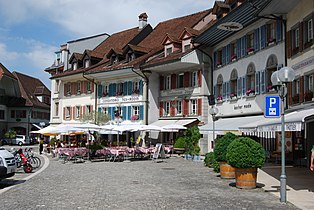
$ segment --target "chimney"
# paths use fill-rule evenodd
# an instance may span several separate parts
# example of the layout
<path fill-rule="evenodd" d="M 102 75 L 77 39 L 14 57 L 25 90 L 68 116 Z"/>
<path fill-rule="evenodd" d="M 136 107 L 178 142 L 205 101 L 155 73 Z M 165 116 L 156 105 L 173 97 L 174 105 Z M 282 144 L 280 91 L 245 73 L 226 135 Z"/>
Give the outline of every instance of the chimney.
<path fill-rule="evenodd" d="M 145 13 L 143 13 L 139 15 L 139 30 L 141 30 L 147 25 L 147 21 L 148 15 Z"/>

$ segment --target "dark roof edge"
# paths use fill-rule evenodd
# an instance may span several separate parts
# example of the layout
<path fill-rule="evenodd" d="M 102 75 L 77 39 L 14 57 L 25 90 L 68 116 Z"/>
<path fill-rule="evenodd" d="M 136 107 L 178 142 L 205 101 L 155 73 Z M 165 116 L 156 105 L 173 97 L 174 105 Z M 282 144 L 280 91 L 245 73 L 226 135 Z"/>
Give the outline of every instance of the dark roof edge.
<path fill-rule="evenodd" d="M 99 34 L 91 36 L 81 38 L 74 40 L 69 41 L 66 43 L 72 43 L 85 40 L 98 37 L 100 36 L 107 35 L 109 37 L 111 36 L 107 33 L 101 33 L 103 34 Z"/>

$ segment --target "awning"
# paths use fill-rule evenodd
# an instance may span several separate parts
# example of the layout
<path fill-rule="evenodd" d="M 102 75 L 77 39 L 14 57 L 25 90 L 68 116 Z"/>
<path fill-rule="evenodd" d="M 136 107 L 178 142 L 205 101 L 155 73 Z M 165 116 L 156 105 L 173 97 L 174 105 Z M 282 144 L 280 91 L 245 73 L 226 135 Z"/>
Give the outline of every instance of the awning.
<path fill-rule="evenodd" d="M 302 130 L 302 126 L 304 122 L 304 119 L 309 116 L 314 115 L 314 109 L 304 109 L 300 110 L 285 114 L 285 131 L 300 131 Z M 277 118 L 275 119 L 271 119 L 266 122 L 261 124 L 257 126 L 257 130 L 262 132 L 267 131 L 281 131 L 281 118 Z"/>
<path fill-rule="evenodd" d="M 158 120 L 150 124 L 150 125 L 154 125 L 162 127 L 163 126 L 174 124 L 185 126 L 187 126 L 193 123 L 197 123 L 195 122 L 199 120 L 197 119 L 168 119 L 170 120 L 167 119 L 163 120 Z"/>
<path fill-rule="evenodd" d="M 240 129 L 239 128 L 241 125 L 246 124 L 254 123 L 254 122 L 262 120 L 264 117 L 263 115 L 260 115 L 256 116 L 245 116 L 239 117 L 225 118 L 219 119 L 216 121 L 215 122 L 215 132 L 218 134 L 224 134 L 227 132 L 232 132 L 239 133 Z M 212 132 L 213 130 L 213 123 L 210 123 L 200 127 L 200 133 L 203 134 L 207 134 Z"/>

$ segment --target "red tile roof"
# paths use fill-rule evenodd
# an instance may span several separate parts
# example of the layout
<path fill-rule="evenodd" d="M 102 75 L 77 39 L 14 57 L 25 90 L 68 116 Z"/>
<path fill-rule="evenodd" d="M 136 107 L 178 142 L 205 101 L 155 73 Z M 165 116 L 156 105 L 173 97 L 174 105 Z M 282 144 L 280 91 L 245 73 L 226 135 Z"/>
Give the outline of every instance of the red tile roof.
<path fill-rule="evenodd" d="M 16 78 L 4 65 L 3 66 L 1 62 L 0 65 L 0 74 L 2 75 L 0 79 L 1 81 L 2 76 L 5 75 L 12 78 L 16 79 Z"/>
<path fill-rule="evenodd" d="M 50 97 L 51 93 L 49 89 L 38 79 L 21 73 L 15 72 L 13 72 L 13 74 L 18 80 L 22 97 L 26 99 L 26 106 L 31 106 L 43 108 L 50 109 L 50 105 L 40 102 L 36 96 L 40 95 L 44 95 L 48 97 Z"/>

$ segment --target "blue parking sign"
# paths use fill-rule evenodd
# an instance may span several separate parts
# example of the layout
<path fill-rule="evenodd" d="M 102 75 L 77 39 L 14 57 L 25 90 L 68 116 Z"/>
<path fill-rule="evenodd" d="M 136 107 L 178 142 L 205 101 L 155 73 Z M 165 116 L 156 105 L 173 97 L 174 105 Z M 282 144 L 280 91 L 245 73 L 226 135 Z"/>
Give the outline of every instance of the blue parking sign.
<path fill-rule="evenodd" d="M 279 96 L 265 96 L 265 107 L 264 116 L 267 118 L 273 118 L 280 117 L 281 113 L 281 101 Z"/>

